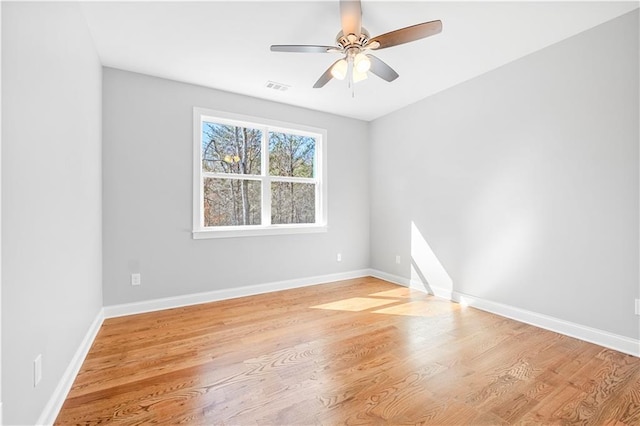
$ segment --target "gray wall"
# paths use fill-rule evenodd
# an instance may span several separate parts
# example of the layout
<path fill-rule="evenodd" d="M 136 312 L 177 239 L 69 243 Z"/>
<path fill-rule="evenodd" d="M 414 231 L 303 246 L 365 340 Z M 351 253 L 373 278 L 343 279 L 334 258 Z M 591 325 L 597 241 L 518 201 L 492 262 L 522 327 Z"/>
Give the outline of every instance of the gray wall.
<path fill-rule="evenodd" d="M 356 270 L 369 267 L 368 126 L 365 122 L 139 74 L 105 68 L 103 74 L 103 288 L 105 305 L 109 305 Z M 328 233 L 199 240 L 192 240 L 192 110 L 194 106 L 221 110 L 328 129 L 328 217 L 329 229 Z M 130 273 L 140 271 L 143 285 L 134 287 L 130 286 Z M 336 252 L 342 252 L 343 262 L 336 263 Z"/>
<path fill-rule="evenodd" d="M 85 23 L 77 4 L 2 3 L 2 266 L 2 382 L 5 424 L 31 424 L 35 423 L 101 307 L 101 67 Z M 43 354 L 43 377 L 38 387 L 33 388 L 33 361 L 38 354 Z"/>
<path fill-rule="evenodd" d="M 413 254 L 414 275 L 439 279 L 437 261 L 428 261 L 431 249 L 450 277 L 456 291 L 638 339 L 640 323 L 634 313 L 634 298 L 639 297 L 638 233 L 639 203 L 638 10 L 623 16 L 373 122 L 370 131 L 372 144 L 371 161 L 372 196 L 371 231 L 371 267 L 407 278 L 412 274 L 409 259 Z M 402 264 L 395 265 L 395 254 L 401 254 Z"/>

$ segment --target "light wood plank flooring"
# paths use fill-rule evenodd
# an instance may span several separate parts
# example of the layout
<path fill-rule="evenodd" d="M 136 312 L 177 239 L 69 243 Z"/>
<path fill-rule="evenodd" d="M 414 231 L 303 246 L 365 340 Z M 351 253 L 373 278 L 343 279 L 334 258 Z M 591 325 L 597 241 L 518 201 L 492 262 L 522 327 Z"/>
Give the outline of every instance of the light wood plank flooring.
<path fill-rule="evenodd" d="M 198 425 L 411 424 L 495 425 L 506 424 L 557 424 L 640 425 L 640 359 L 494 315 L 419 293 L 373 278 L 363 278 L 293 290 L 106 320 L 96 339 L 57 420 L 57 424 L 194 424 Z"/>

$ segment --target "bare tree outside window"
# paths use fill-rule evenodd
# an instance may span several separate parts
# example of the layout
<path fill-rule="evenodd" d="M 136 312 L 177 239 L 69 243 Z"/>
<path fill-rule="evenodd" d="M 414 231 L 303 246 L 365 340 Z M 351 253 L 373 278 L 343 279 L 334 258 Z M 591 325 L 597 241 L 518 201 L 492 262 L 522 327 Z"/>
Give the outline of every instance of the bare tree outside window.
<path fill-rule="evenodd" d="M 326 205 L 323 199 L 326 195 L 326 190 L 322 184 L 323 163 L 321 155 L 325 134 L 322 130 L 294 125 L 258 119 L 247 121 L 241 116 L 219 112 L 219 116 L 211 114 L 206 110 L 194 108 L 194 121 L 197 137 L 193 138 L 196 145 L 195 158 L 196 169 L 194 195 L 194 234 L 212 231 L 221 236 L 238 235 L 248 231 L 250 235 L 264 235 L 268 232 L 286 233 L 295 232 L 322 232 L 326 227 Z"/>
<path fill-rule="evenodd" d="M 271 176 L 301 177 L 310 178 L 314 177 L 315 139 L 310 137 L 284 133 L 274 133 L 269 134 L 269 171 Z M 309 223 L 315 223 L 315 185 L 311 184 L 288 182 L 272 182 L 271 189 L 271 223 L 276 224 Z"/>
<path fill-rule="evenodd" d="M 311 223 L 315 223 L 315 185 L 311 184 L 284 182 L 272 182 L 271 188 L 272 199 L 271 220 L 273 224 Z"/>
<path fill-rule="evenodd" d="M 202 151 L 202 171 L 228 174 L 257 175 L 261 174 L 261 147 L 262 131 L 255 129 L 205 122 L 203 126 Z M 243 179 L 205 179 L 204 186 L 204 218 L 205 226 L 232 226 L 260 224 L 261 195 L 260 182 Z"/>
<path fill-rule="evenodd" d="M 261 222 L 261 185 L 259 181 L 255 181 L 232 179 L 226 179 L 206 178 L 204 185 L 204 203 L 206 226 L 227 226 L 250 225 L 259 225 Z M 249 202 L 245 201 L 244 193 L 248 194 L 245 199 Z"/>

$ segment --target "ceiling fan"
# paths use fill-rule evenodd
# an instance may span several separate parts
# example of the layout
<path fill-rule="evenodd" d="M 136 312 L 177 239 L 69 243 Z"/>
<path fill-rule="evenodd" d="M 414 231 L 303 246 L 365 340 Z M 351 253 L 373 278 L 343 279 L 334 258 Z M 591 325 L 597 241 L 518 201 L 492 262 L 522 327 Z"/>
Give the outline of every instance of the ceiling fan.
<path fill-rule="evenodd" d="M 336 38 L 336 46 L 312 45 L 271 45 L 270 50 L 274 52 L 317 53 L 338 53 L 345 56 L 336 61 L 322 74 L 313 87 L 320 88 L 327 84 L 332 78 L 343 80 L 348 76 L 350 84 L 366 79 L 368 71 L 389 82 L 393 81 L 400 75 L 384 62 L 369 52 L 407 43 L 437 34 L 442 31 L 442 22 L 438 20 L 426 22 L 392 31 L 372 38 L 367 30 L 361 25 L 362 12 L 360 0 L 340 0 L 341 29 Z"/>

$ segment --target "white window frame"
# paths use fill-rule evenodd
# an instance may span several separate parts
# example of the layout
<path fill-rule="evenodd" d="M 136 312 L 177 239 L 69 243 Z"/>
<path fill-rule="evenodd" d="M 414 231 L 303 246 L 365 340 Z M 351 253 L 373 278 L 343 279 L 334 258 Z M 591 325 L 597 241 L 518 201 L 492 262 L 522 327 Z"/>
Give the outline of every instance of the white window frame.
<path fill-rule="evenodd" d="M 292 123 L 278 121 L 197 107 L 193 107 L 193 226 L 192 235 L 194 239 L 221 238 L 289 234 L 315 233 L 327 231 L 327 185 L 326 162 L 326 144 L 327 134 L 326 130 Z M 262 130 L 263 139 L 262 144 L 261 175 L 238 175 L 202 172 L 202 128 L 203 122 L 212 122 L 253 128 Z M 262 189 L 261 210 L 262 225 L 204 227 L 204 204 L 203 183 L 205 178 L 217 178 L 251 180 L 261 181 Z M 269 176 L 268 134 L 273 131 L 315 137 L 314 178 L 307 178 Z M 316 188 L 315 203 L 316 222 L 312 224 L 271 224 L 271 195 L 270 186 L 272 181 L 300 183 L 314 183 Z"/>

